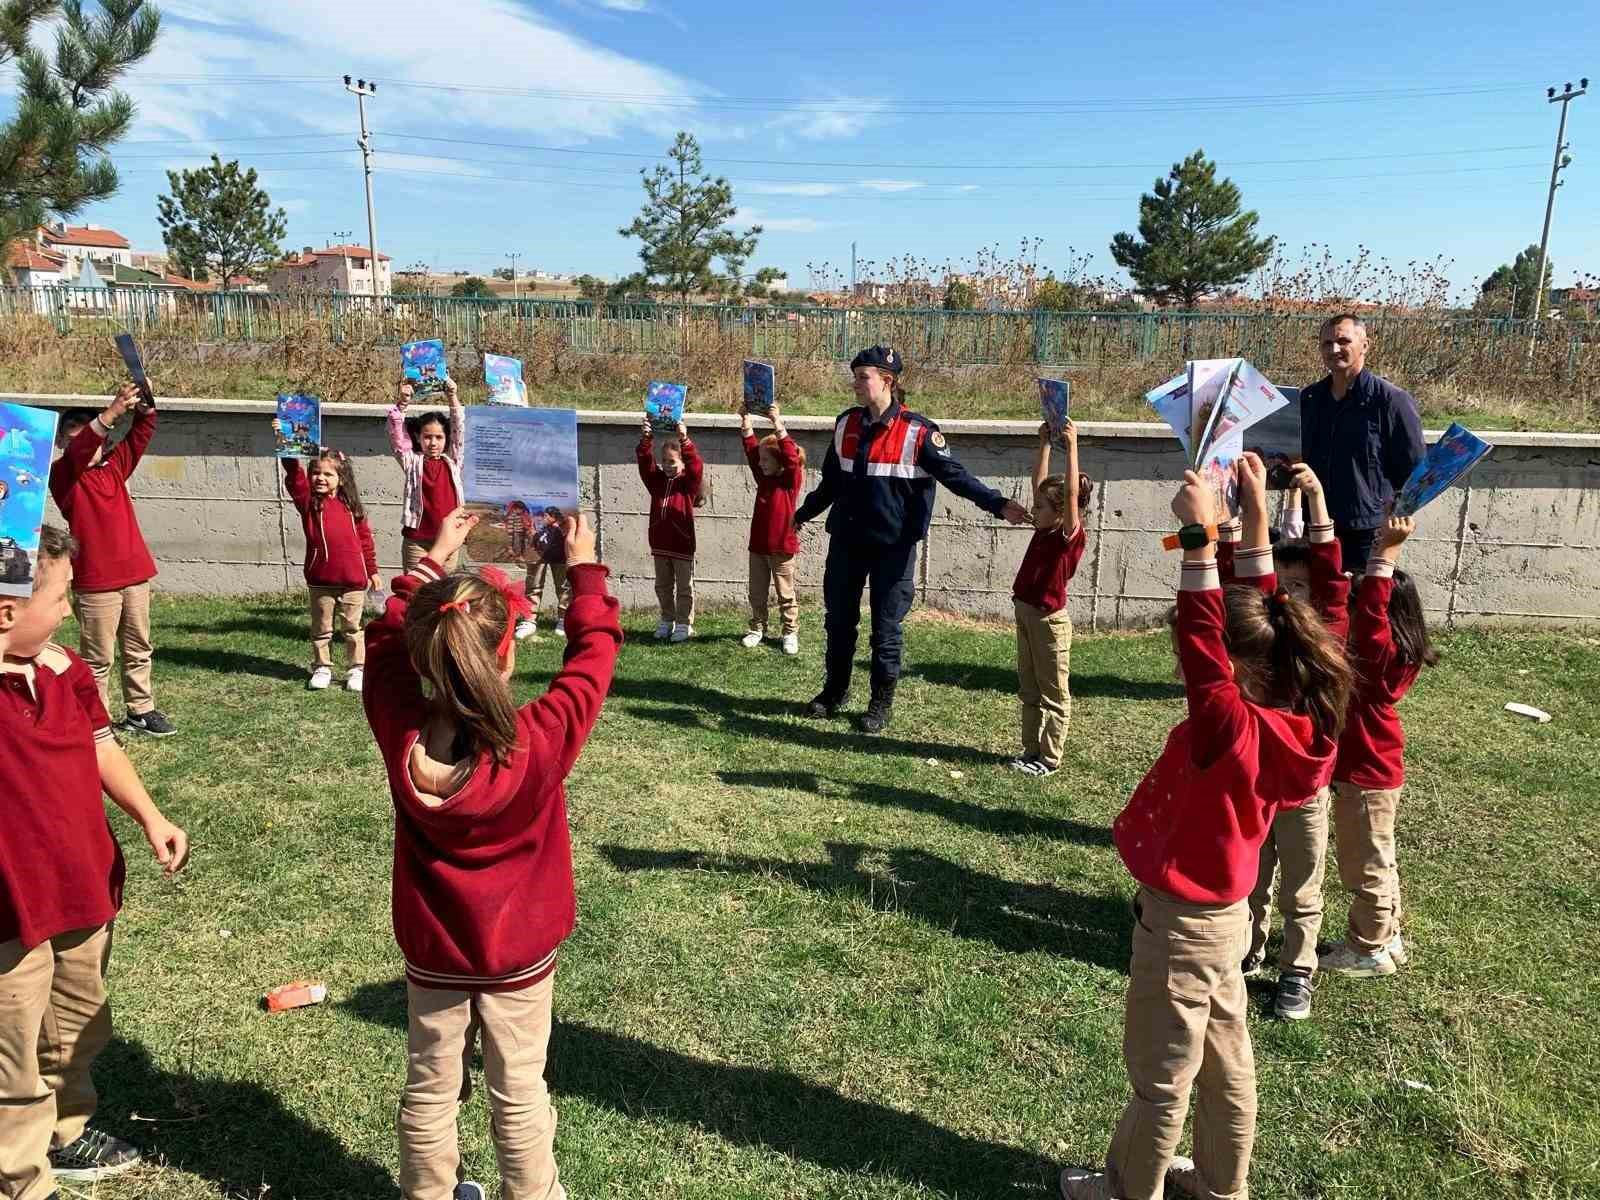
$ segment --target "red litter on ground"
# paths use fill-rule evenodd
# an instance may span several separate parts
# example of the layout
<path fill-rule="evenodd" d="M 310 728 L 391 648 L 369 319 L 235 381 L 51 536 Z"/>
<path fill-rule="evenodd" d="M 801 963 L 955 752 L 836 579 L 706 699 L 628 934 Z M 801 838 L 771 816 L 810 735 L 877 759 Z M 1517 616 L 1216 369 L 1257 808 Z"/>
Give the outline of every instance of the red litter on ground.
<path fill-rule="evenodd" d="M 326 985 L 319 981 L 305 980 L 297 980 L 279 986 L 267 992 L 264 998 L 268 1012 L 278 1012 L 318 1004 L 325 1000 L 327 992 Z"/>

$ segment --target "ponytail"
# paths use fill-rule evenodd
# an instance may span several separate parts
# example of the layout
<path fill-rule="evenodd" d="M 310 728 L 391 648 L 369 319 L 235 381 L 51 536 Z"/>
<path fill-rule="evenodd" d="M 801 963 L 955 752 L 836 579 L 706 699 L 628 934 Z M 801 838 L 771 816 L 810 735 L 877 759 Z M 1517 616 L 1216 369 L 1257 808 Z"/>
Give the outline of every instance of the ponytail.
<path fill-rule="evenodd" d="M 488 750 L 499 764 L 506 765 L 518 745 L 517 712 L 508 684 L 502 676 L 501 645 L 512 614 L 504 593 L 475 575 L 458 574 L 423 585 L 413 596 L 406 615 L 405 636 L 411 663 L 430 687 L 429 708 L 431 715 L 452 722 L 463 731 L 472 755 Z"/>
<path fill-rule="evenodd" d="M 1251 586 L 1231 585 L 1226 589 L 1227 641 L 1239 685 L 1251 700 L 1269 707 L 1284 708 L 1309 717 L 1318 734 L 1336 740 L 1343 728 L 1355 676 L 1343 648 L 1310 605 L 1280 588 L 1270 596 Z"/>

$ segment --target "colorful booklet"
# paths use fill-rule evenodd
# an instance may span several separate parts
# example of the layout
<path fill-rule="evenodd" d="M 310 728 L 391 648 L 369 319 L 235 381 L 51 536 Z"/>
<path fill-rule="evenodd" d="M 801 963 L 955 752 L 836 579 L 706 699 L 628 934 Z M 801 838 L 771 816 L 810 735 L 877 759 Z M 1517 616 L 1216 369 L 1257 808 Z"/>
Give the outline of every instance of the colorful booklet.
<path fill-rule="evenodd" d="M 1215 378 L 1221 380 L 1209 412 L 1196 411 L 1196 428 L 1203 428 L 1195 461 L 1198 466 L 1212 445 L 1222 442 L 1235 433 L 1242 434 L 1288 403 L 1280 391 L 1246 360 L 1236 359 Z M 1192 393 L 1196 401 L 1204 403 L 1199 391 Z M 1210 380 L 1204 386 L 1209 394 Z"/>
<path fill-rule="evenodd" d="M 485 353 L 483 357 L 485 381 L 490 391 L 489 402 L 497 404 L 525 406 L 529 403 L 523 377 L 521 360 L 512 357 Z"/>
<path fill-rule="evenodd" d="M 564 514 L 575 513 L 579 504 L 579 478 L 577 418 L 576 411 L 503 405 L 472 405 L 465 410 L 465 441 L 461 475 L 467 508 L 480 514 L 480 521 L 467 539 L 466 552 L 474 563 L 525 563 L 531 547 L 531 536 L 546 509 L 554 506 Z"/>
<path fill-rule="evenodd" d="M 143 403 L 148 406 L 154 406 L 155 400 L 138 348 L 131 335 L 126 332 L 115 336 L 115 344 L 129 371 L 130 377 L 141 393 Z"/>
<path fill-rule="evenodd" d="M 1065 448 L 1064 431 L 1069 419 L 1070 393 L 1070 381 L 1057 379 L 1039 378 L 1038 383 L 1042 418 L 1049 429 L 1052 442 L 1059 447 Z"/>
<path fill-rule="evenodd" d="M 682 422 L 686 405 L 687 385 L 660 381 L 651 381 L 648 385 L 644 408 L 653 430 L 658 436 L 676 434 L 678 425 Z"/>
<path fill-rule="evenodd" d="M 277 397 L 276 432 L 276 453 L 278 458 L 312 459 L 316 456 L 322 444 L 320 402 L 317 397 L 300 393 L 288 394 L 279 393 Z"/>
<path fill-rule="evenodd" d="M 0 402 L 0 595 L 27 597 L 32 594 L 52 456 L 59 415 L 55 410 Z"/>
<path fill-rule="evenodd" d="M 1213 359 L 1209 360 L 1190 360 L 1186 365 L 1188 384 L 1190 441 L 1189 448 L 1191 466 L 1198 463 L 1205 444 L 1205 432 L 1216 412 L 1223 389 L 1227 382 L 1227 374 L 1240 359 Z"/>
<path fill-rule="evenodd" d="M 1189 376 L 1187 372 L 1168 381 L 1146 394 L 1145 400 L 1171 429 L 1182 445 L 1186 458 L 1190 455 L 1192 415 L 1189 394 Z"/>
<path fill-rule="evenodd" d="M 402 367 L 404 378 L 412 384 L 415 396 L 422 396 L 442 389 L 448 377 L 446 353 L 443 341 L 436 339 L 409 342 L 401 346 Z"/>
<path fill-rule="evenodd" d="M 1412 516 L 1439 496 L 1492 451 L 1493 447 L 1457 423 L 1452 423 L 1435 445 L 1429 448 L 1402 487 L 1394 505 L 1394 514 L 1398 516 Z"/>
<path fill-rule="evenodd" d="M 768 415 L 775 401 L 775 372 L 772 365 L 747 359 L 743 364 L 743 378 L 744 412 L 753 415 Z"/>

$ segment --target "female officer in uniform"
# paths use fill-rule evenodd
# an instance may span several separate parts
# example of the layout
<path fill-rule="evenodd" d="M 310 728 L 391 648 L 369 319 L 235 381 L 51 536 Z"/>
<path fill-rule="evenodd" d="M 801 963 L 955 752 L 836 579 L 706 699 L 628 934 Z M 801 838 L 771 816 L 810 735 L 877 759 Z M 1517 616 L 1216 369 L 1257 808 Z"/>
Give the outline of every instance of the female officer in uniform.
<path fill-rule="evenodd" d="M 854 391 L 859 403 L 839 416 L 822 468 L 821 481 L 796 511 L 797 527 L 831 507 L 827 523 L 830 540 L 824 575 L 826 673 L 822 691 L 807 707 L 811 716 L 834 716 L 847 696 L 857 641 L 862 590 L 871 582 L 871 704 L 858 724 L 864 732 L 877 733 L 888 725 L 902 658 L 902 621 L 912 605 L 917 544 L 925 537 L 932 517 L 936 480 L 993 515 L 1019 525 L 1030 519 L 1026 509 L 974 478 L 953 455 L 936 423 L 903 406 L 904 394 L 897 380 L 904 364 L 895 349 L 876 345 L 859 353 L 851 363 Z"/>

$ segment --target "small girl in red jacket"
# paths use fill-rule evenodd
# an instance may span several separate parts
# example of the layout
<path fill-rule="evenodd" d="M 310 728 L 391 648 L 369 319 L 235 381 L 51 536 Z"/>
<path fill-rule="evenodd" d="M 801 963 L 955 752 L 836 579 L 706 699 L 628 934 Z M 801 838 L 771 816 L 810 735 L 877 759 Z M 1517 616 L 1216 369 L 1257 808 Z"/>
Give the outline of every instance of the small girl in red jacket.
<path fill-rule="evenodd" d="M 364 643 L 360 625 L 366 590 L 382 587 L 373 538 L 359 494 L 352 463 L 344 453 L 324 446 L 306 470 L 296 458 L 283 459 L 286 488 L 302 520 L 306 543 L 304 574 L 309 587 L 312 661 L 308 690 L 325 690 L 332 682 L 331 643 L 336 631 L 346 645 L 349 665 L 345 685 L 349 691 L 363 690 Z"/>
<path fill-rule="evenodd" d="M 651 497 L 648 525 L 648 541 L 655 565 L 655 587 L 661 614 L 654 637 L 679 643 L 693 636 L 694 604 L 693 568 L 696 545 L 693 511 L 702 501 L 703 463 L 683 424 L 679 422 L 677 438 L 663 441 L 660 464 L 656 461 L 653 430 L 646 418 L 636 453 L 639 473 Z"/>
<path fill-rule="evenodd" d="M 1309 606 L 1267 580 L 1270 590 L 1219 584 L 1211 493 L 1198 475 L 1188 471 L 1172 507 L 1183 527 L 1184 559 L 1173 632 L 1189 710 L 1113 825 L 1114 843 L 1138 885 L 1123 1050 L 1133 1092 L 1112 1140 L 1104 1173 L 1067 1167 L 1060 1178 L 1066 1200 L 1156 1200 L 1170 1181 L 1179 1193 L 1194 1196 L 1245 1196 L 1256 1114 L 1256 1086 L 1241 955 L 1249 934 L 1248 894 L 1256 879 L 1258 852 L 1279 806 L 1304 802 L 1330 770 L 1351 689 L 1352 673 L 1342 648 Z M 1245 555 L 1268 546 L 1264 466 L 1255 455 L 1244 455 L 1237 466 Z M 1175 1157 L 1193 1088 L 1198 1087 L 1194 1161 Z"/>
<path fill-rule="evenodd" d="M 508 682 L 515 668 L 514 622 L 530 610 L 525 596 L 495 569 L 446 576 L 441 565 L 460 548 L 478 518 L 459 509 L 444 520 L 437 539 L 414 570 L 397 578 L 386 610 L 365 632 L 374 686 L 363 693 L 364 708 L 386 768 L 396 819 L 392 895 L 394 932 L 405 962 L 408 1000 L 408 1074 L 398 1119 L 401 1194 L 409 1200 L 483 1194 L 476 1184 L 458 1184 L 457 1110 L 464 1095 L 473 1029 L 479 1029 L 503 1196 L 563 1200 L 552 1144 L 556 1121 L 544 1077 L 557 950 L 574 926 L 575 898 L 564 784 L 602 708 L 622 639 L 617 602 L 607 593 L 607 569 L 595 562 L 595 537 L 582 518 L 565 522 L 572 595 L 563 665 L 542 697 L 517 709 Z"/>
<path fill-rule="evenodd" d="M 1430 642 L 1415 579 L 1397 567 L 1402 544 L 1415 530 L 1412 518 L 1391 517 L 1381 532 L 1359 586 L 1350 619 L 1350 651 L 1359 673 L 1333 773 L 1336 855 L 1342 884 L 1352 895 L 1346 935 L 1319 958 L 1319 969 L 1350 977 L 1388 976 L 1409 960 L 1401 936 L 1401 896 L 1395 849 L 1395 818 L 1404 780 L 1404 729 L 1395 708 L 1426 666 L 1436 665 L 1440 656 Z"/>
<path fill-rule="evenodd" d="M 743 647 L 754 649 L 760 645 L 767 631 L 769 589 L 776 591 L 782 625 L 782 650 L 787 655 L 798 655 L 798 603 L 794 570 L 800 542 L 792 518 L 804 479 L 805 451 L 788 436 L 778 405 L 773 403 L 767 415 L 773 427 L 772 434 L 758 441 L 754 435 L 750 413 L 741 415 L 741 438 L 756 488 L 749 543 L 749 595 L 751 614 L 748 631 L 742 640 Z"/>

